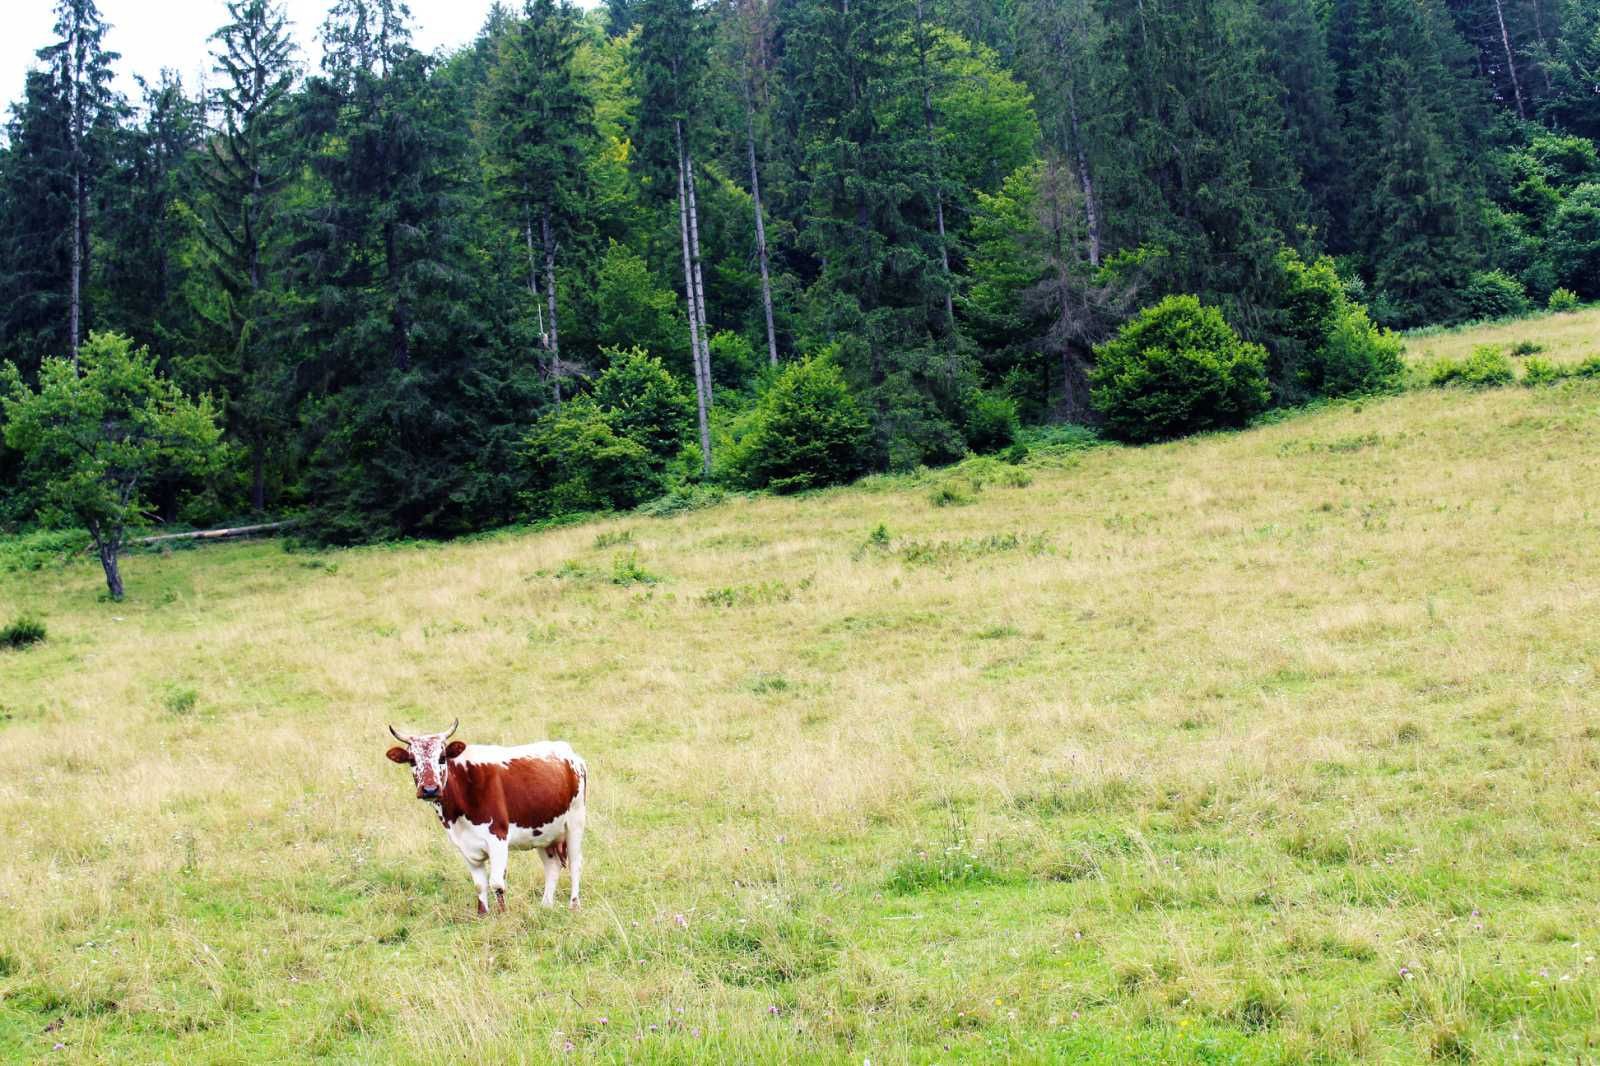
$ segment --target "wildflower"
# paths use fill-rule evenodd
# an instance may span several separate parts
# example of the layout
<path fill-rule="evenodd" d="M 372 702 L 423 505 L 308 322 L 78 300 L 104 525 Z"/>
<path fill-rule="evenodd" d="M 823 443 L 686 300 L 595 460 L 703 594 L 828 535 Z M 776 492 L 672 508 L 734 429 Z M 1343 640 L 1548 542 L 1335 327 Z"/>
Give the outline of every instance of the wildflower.
<path fill-rule="evenodd" d="M 698 1027 L 692 1027 L 691 1030 L 691 1037 L 698 1039 L 702 1033 Z"/>
<path fill-rule="evenodd" d="M 652 1023 L 647 1027 L 650 1032 L 658 1032 L 658 1026 Z"/>
<path fill-rule="evenodd" d="M 1003 1001 L 1001 997 L 996 997 L 994 1001 L 994 1006 L 998 1007 L 1003 1005 Z"/>
<path fill-rule="evenodd" d="M 1078 1020 L 1080 1017 L 1080 1011 L 1074 1010 L 1071 1014 L 1071 1018 L 1074 1020 Z"/>
<path fill-rule="evenodd" d="M 563 1044 L 563 1051 L 567 1053 L 571 1053 L 575 1051 L 575 1044 L 569 1040 Z"/>
<path fill-rule="evenodd" d="M 674 920 L 679 927 L 686 928 L 688 924 L 688 920 L 684 914 L 679 913 L 675 915 Z"/>
<path fill-rule="evenodd" d="M 1549 971 L 1545 968 L 1541 968 L 1538 975 L 1542 978 L 1549 978 Z"/>
<path fill-rule="evenodd" d="M 780 1010 L 778 1006 L 774 1004 L 775 1005 L 769 1005 L 767 1013 L 771 1016 L 779 1016 Z"/>
<path fill-rule="evenodd" d="M 598 1025 L 605 1026 L 609 1024 L 609 1018 L 606 1016 L 601 1016 L 598 1020 Z"/>
<path fill-rule="evenodd" d="M 1400 977 L 1401 977 L 1405 980 L 1411 980 L 1413 976 L 1409 968 L 1405 966 L 1401 966 L 1398 972 Z"/>
<path fill-rule="evenodd" d="M 58 1051 L 64 1050 L 66 1045 L 60 1042 L 58 1042 L 53 1045 L 53 1050 Z"/>

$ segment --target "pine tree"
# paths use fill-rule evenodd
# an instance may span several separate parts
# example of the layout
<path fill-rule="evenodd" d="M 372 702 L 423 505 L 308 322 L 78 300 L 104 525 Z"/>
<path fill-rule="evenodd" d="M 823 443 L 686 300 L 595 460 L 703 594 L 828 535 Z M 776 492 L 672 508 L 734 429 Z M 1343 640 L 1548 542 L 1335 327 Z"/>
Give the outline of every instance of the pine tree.
<path fill-rule="evenodd" d="M 24 99 L 12 108 L 5 147 L 0 150 L 0 354 L 14 363 L 31 382 L 45 358 L 70 352 L 69 311 L 76 229 L 74 221 L 77 199 L 68 158 L 70 112 L 60 83 L 51 71 L 32 71 L 27 75 Z"/>
<path fill-rule="evenodd" d="M 92 222 L 91 197 L 96 183 L 106 167 L 111 140 L 125 105 L 112 89 L 112 63 L 120 56 L 105 49 L 102 41 L 107 28 L 93 0 L 57 0 L 54 31 L 59 40 L 36 53 L 52 70 L 66 114 L 62 163 L 70 179 L 73 194 L 68 303 L 68 345 L 74 361 L 87 320 L 84 297 L 89 278 Z"/>
<path fill-rule="evenodd" d="M 703 472 L 709 474 L 712 467 L 709 409 L 713 398 L 694 159 L 704 98 L 703 94 L 708 56 L 704 18 L 692 0 L 639 0 L 635 12 L 640 31 L 630 58 L 639 99 L 633 134 L 636 164 L 650 193 L 658 203 L 667 200 L 676 184 L 689 327 L 694 366 Z"/>
<path fill-rule="evenodd" d="M 282 7 L 267 0 L 229 0 L 230 21 L 213 34 L 215 70 L 223 79 L 212 100 L 221 125 L 209 140 L 200 175 L 207 196 L 203 231 L 218 300 L 211 317 L 224 362 L 214 377 L 229 396 L 229 428 L 248 448 L 251 468 L 251 506 L 258 511 L 265 509 L 268 456 L 286 423 L 284 365 L 270 329 L 269 275 L 273 274 L 273 233 L 281 200 L 297 162 L 291 138 L 289 95 L 296 75 L 295 50 Z"/>
<path fill-rule="evenodd" d="M 740 93 L 744 109 L 746 150 L 756 238 L 755 254 L 759 270 L 769 363 L 776 367 L 779 359 L 772 291 L 770 258 L 767 240 L 766 215 L 762 197 L 757 133 L 758 117 L 765 119 L 772 107 L 769 85 L 774 59 L 772 50 L 775 21 L 771 0 L 734 0 L 733 7 L 723 16 L 733 31 L 734 54 L 740 71 Z"/>
<path fill-rule="evenodd" d="M 1339 76 L 1338 103 L 1347 152 L 1330 232 L 1331 251 L 1358 255 L 1374 291 L 1373 314 L 1389 326 L 1450 320 L 1457 312 L 1457 297 L 1478 260 L 1475 226 L 1484 200 L 1483 178 L 1475 163 L 1484 122 L 1479 98 L 1453 61 L 1459 44 L 1434 0 L 1339 0 L 1330 31 L 1331 50 Z"/>
<path fill-rule="evenodd" d="M 784 124 L 789 130 L 803 244 L 815 259 L 815 277 L 807 291 L 811 332 L 818 345 L 838 339 L 840 362 L 854 387 L 864 392 L 874 418 L 878 461 L 896 468 L 959 457 L 966 446 L 960 430 L 973 381 L 973 366 L 963 338 L 947 323 L 946 300 L 952 281 L 944 269 L 935 210 L 940 185 L 924 123 L 885 123 L 887 112 L 922 115 L 923 87 L 914 46 L 915 9 L 910 0 L 797 0 L 787 10 L 784 29 Z"/>
<path fill-rule="evenodd" d="M 589 202 L 586 160 L 594 138 L 593 101 L 573 67 L 580 36 L 578 16 L 569 3 L 552 0 L 526 0 L 521 18 L 510 22 L 498 36 L 498 46 L 480 106 L 488 145 L 489 181 L 510 223 L 522 232 L 528 255 L 528 288 L 537 316 L 541 318 L 539 269 L 541 257 L 548 322 L 539 330 L 547 355 L 547 373 L 554 385 L 556 402 L 560 404 L 563 369 L 558 312 L 557 252 L 578 237 Z"/>

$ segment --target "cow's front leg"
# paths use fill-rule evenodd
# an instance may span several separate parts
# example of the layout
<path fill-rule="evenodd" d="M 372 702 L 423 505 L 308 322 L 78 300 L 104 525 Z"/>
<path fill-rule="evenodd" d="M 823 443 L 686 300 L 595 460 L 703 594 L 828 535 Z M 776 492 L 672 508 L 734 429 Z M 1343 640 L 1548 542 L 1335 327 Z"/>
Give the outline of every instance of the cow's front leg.
<path fill-rule="evenodd" d="M 507 840 L 491 836 L 488 845 L 489 886 L 493 888 L 497 898 L 498 908 L 501 913 L 506 912 L 505 897 L 506 884 L 505 879 L 508 863 L 509 846 Z"/>
<path fill-rule="evenodd" d="M 488 891 L 490 880 L 489 868 L 486 860 L 473 861 L 469 859 L 468 866 L 477 889 L 477 914 L 481 916 L 488 914 Z"/>

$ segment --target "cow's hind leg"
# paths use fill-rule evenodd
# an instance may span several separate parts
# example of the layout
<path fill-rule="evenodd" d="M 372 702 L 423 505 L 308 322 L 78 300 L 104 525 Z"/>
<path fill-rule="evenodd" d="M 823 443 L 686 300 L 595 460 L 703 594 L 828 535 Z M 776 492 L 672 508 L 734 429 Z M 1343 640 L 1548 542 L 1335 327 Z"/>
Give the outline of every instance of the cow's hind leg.
<path fill-rule="evenodd" d="M 565 840 L 570 882 L 570 908 L 576 910 L 580 905 L 580 883 L 583 860 L 582 845 L 585 823 L 584 813 L 580 810 L 575 817 L 569 819 Z"/>
<path fill-rule="evenodd" d="M 477 912 L 480 916 L 488 914 L 488 892 L 490 879 L 488 866 L 486 861 L 473 862 L 469 861 L 469 869 L 477 889 Z"/>
<path fill-rule="evenodd" d="M 549 907 L 553 906 L 558 879 L 561 866 L 561 861 L 554 847 L 539 848 L 544 870 L 544 889 L 541 901 L 542 906 Z"/>
<path fill-rule="evenodd" d="M 499 911 L 504 913 L 506 909 L 505 902 L 506 883 L 505 879 L 508 863 L 509 846 L 507 841 L 496 838 L 491 838 L 488 849 L 488 883 L 496 895 Z"/>

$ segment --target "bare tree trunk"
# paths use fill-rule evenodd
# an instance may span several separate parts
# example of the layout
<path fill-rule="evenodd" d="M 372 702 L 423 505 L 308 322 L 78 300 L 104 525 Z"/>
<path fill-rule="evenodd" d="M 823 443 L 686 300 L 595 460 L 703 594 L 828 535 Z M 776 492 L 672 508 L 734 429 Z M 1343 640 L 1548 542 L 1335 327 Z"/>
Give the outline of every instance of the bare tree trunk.
<path fill-rule="evenodd" d="M 689 235 L 701 349 L 701 363 L 708 404 L 713 400 L 710 353 L 709 348 L 710 333 L 707 324 L 705 291 L 703 282 L 702 263 L 698 229 L 698 220 L 694 173 L 692 157 L 683 144 L 680 124 L 679 129 L 679 142 L 683 160 L 682 171 L 686 175 Z"/>
<path fill-rule="evenodd" d="M 72 362 L 75 369 L 78 365 L 80 338 L 82 255 L 84 216 L 84 190 L 81 169 L 75 163 L 74 178 L 74 199 L 70 289 L 69 340 Z"/>
<path fill-rule="evenodd" d="M 1497 16 L 1500 32 L 1508 63 L 1508 69 L 1512 83 L 1519 118 L 1525 121 L 1527 117 L 1512 48 L 1504 18 L 1501 0 L 1493 0 Z"/>
<path fill-rule="evenodd" d="M 759 182 L 753 109 L 747 93 L 748 153 L 755 220 L 757 252 L 761 281 L 770 364 L 775 367 L 779 364 L 769 270 L 769 261 L 764 222 L 764 216 Z"/>
<path fill-rule="evenodd" d="M 1098 204 L 1095 195 L 1090 168 L 1080 132 L 1079 121 L 1074 91 L 1068 86 L 1069 119 L 1079 179 L 1084 196 L 1084 210 L 1088 241 L 1088 253 L 1090 265 L 1097 268 L 1100 264 L 1101 245 Z"/>
<path fill-rule="evenodd" d="M 706 375 L 702 371 L 698 308 L 696 303 L 689 235 L 687 190 L 684 173 L 684 157 L 680 151 L 678 165 L 680 231 L 683 254 L 685 285 L 696 391 L 698 422 L 704 473 L 710 475 L 712 460 L 708 415 L 709 397 L 706 385 Z"/>
<path fill-rule="evenodd" d="M 936 225 L 945 286 L 944 299 L 947 329 L 953 333 L 955 328 L 952 282 L 944 208 L 942 182 L 931 97 L 931 81 L 928 69 L 926 40 L 921 37 L 924 31 L 924 0 L 917 0 L 916 8 L 919 60 L 922 78 L 922 96 L 924 124 L 930 150 L 933 156 L 934 199 L 936 211 Z"/>
<path fill-rule="evenodd" d="M 124 596 L 124 588 L 120 573 L 117 546 L 111 538 L 97 541 L 97 550 L 105 574 L 109 595 L 112 600 L 120 602 Z"/>
<path fill-rule="evenodd" d="M 252 476 L 251 497 L 252 507 L 255 512 L 260 513 L 264 511 L 264 474 L 266 445 L 263 435 L 257 433 L 251 443 L 252 453 Z"/>
<path fill-rule="evenodd" d="M 525 224 L 524 228 L 528 262 L 530 292 L 534 300 L 541 346 L 547 345 L 538 282 L 538 269 L 531 223 L 531 211 L 525 202 Z"/>
<path fill-rule="evenodd" d="M 555 273 L 555 260 L 556 252 L 551 221 L 549 204 L 545 204 L 543 210 L 541 224 L 546 282 L 545 289 L 549 315 L 549 348 L 551 360 L 552 376 L 555 386 L 554 398 L 558 410 L 562 402 L 561 387 L 561 368 Z"/>

